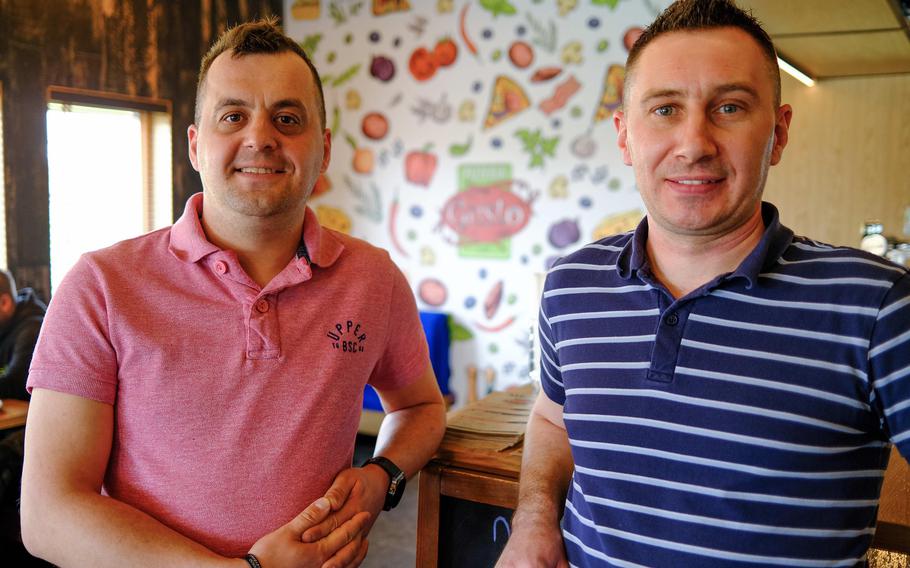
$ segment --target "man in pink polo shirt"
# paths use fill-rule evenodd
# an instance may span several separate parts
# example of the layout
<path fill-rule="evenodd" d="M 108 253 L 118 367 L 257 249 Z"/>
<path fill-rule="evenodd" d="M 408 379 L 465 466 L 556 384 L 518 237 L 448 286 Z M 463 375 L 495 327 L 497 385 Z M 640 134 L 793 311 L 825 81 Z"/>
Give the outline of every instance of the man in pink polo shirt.
<path fill-rule="evenodd" d="M 410 288 L 386 252 L 356 239 L 322 228 L 306 202 L 318 177 L 329 164 L 331 141 L 318 74 L 297 44 L 282 34 L 271 20 L 229 29 L 202 60 L 194 124 L 188 128 L 190 160 L 201 176 L 204 192 L 191 198 L 176 225 L 83 256 L 56 292 L 37 346 L 28 384 L 32 392 L 22 497 L 23 539 L 30 552 L 60 565 L 119 566 L 357 566 L 366 555 L 368 531 L 379 512 L 398 503 L 406 476 L 414 475 L 434 452 L 444 429 L 444 410 Z M 363 389 L 367 382 L 376 388 L 388 414 L 379 433 L 375 458 L 362 467 L 350 467 Z"/>

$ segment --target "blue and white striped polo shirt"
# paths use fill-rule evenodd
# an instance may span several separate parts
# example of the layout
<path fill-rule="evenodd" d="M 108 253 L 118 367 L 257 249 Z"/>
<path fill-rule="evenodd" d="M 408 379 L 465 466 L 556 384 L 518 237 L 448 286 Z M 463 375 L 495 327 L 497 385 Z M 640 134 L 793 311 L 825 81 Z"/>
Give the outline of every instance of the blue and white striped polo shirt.
<path fill-rule="evenodd" d="M 543 390 L 562 406 L 575 465 L 563 520 L 565 543 L 572 566 L 751 567 L 863 566 L 874 531 L 879 493 L 892 442 L 910 456 L 910 277 L 907 270 L 857 250 L 833 247 L 796 236 L 780 224 L 776 208 L 766 203 L 762 205 L 766 230 L 760 243 L 740 267 L 676 301 L 651 275 L 645 252 L 646 220 L 633 232 L 603 239 L 562 259 L 548 274 L 540 315 Z"/>

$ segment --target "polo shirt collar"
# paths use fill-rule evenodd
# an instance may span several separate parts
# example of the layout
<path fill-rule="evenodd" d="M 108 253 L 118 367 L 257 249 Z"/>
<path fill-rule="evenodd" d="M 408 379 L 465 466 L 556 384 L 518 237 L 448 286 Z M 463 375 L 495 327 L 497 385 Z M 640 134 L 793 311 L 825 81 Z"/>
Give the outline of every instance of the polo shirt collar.
<path fill-rule="evenodd" d="M 794 234 L 791 230 L 780 223 L 779 212 L 775 206 L 767 202 L 761 202 L 761 212 L 765 229 L 761 239 L 754 249 L 741 263 L 734 272 L 730 274 L 730 278 L 739 276 L 749 281 L 749 289 L 756 284 L 761 273 L 775 264 L 790 244 Z"/>
<path fill-rule="evenodd" d="M 219 251 L 220 249 L 206 239 L 201 223 L 201 217 L 203 193 L 196 193 L 187 200 L 183 214 L 171 228 L 170 233 L 169 251 L 178 259 L 187 262 L 194 263 L 208 255 Z"/>
<path fill-rule="evenodd" d="M 793 231 L 781 224 L 777 208 L 769 202 L 761 202 L 761 212 L 765 228 L 761 239 L 757 245 L 729 277 L 742 277 L 749 281 L 749 288 L 758 281 L 759 274 L 774 264 L 789 246 L 794 235 Z M 617 269 L 620 276 L 628 280 L 637 272 L 647 266 L 646 244 L 648 232 L 648 223 L 646 215 L 637 226 L 631 238 L 622 249 L 617 261 Z"/>
<path fill-rule="evenodd" d="M 627 280 L 644 267 L 648 262 L 646 252 L 646 245 L 648 230 L 647 215 L 639 223 L 634 232 L 631 238 L 622 249 L 617 260 L 617 268 L 619 276 Z"/>
<path fill-rule="evenodd" d="M 317 217 L 311 208 L 307 207 L 305 213 L 302 242 L 298 250 L 298 258 L 303 257 L 312 264 L 323 268 L 332 265 L 342 253 L 344 246 L 336 236 L 320 225 Z"/>
<path fill-rule="evenodd" d="M 218 247 L 207 240 L 201 224 L 201 215 L 203 204 L 203 193 L 198 193 L 191 196 L 187 202 L 183 213 L 170 230 L 169 251 L 177 258 L 186 262 L 194 263 L 209 255 L 221 251 Z M 308 206 L 305 211 L 303 237 L 297 252 L 298 260 L 307 264 L 313 264 L 320 267 L 328 267 L 338 259 L 345 247 L 340 240 L 329 231 L 321 226 L 315 213 Z"/>

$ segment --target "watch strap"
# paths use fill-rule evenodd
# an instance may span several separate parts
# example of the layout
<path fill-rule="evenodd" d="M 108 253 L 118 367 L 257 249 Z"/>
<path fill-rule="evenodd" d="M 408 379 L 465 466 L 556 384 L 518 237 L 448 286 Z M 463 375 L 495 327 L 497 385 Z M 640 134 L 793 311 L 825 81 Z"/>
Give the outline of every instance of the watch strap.
<path fill-rule="evenodd" d="M 361 468 L 371 464 L 379 465 L 389 476 L 389 486 L 384 500 L 383 510 L 388 511 L 395 507 L 401 499 L 405 488 L 406 478 L 402 470 L 387 458 L 380 456 L 375 456 L 362 463 Z"/>

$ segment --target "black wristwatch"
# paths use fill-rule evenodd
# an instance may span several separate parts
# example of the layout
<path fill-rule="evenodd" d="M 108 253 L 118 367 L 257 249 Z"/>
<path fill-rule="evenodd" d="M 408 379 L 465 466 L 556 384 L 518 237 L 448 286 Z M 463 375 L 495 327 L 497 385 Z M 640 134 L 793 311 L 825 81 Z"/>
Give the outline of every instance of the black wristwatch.
<path fill-rule="evenodd" d="M 375 464 L 379 466 L 389 475 L 390 481 L 383 508 L 383 510 L 388 511 L 395 507 L 400 501 L 403 495 L 406 484 L 406 475 L 392 461 L 384 457 L 376 456 L 365 461 L 360 467 L 364 467 L 371 464 Z"/>

